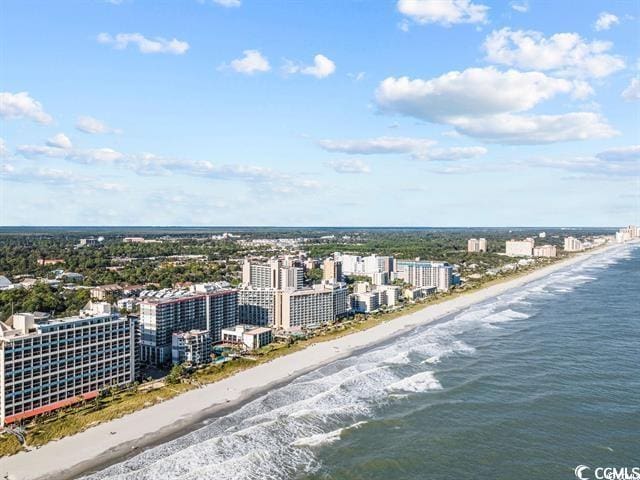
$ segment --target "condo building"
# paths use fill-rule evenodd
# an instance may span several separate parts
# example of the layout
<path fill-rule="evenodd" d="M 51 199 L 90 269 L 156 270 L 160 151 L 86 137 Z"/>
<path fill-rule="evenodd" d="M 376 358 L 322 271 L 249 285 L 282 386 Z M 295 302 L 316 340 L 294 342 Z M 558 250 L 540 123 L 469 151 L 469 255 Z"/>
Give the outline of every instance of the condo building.
<path fill-rule="evenodd" d="M 251 286 L 246 286 L 238 290 L 238 323 L 265 326 L 275 325 L 276 320 L 276 298 L 278 290 L 274 288 L 255 288 Z"/>
<path fill-rule="evenodd" d="M 516 256 L 532 256 L 535 244 L 535 240 L 532 238 L 527 238 L 523 240 L 514 240 L 514 239 L 506 241 L 506 255 L 515 257 Z"/>
<path fill-rule="evenodd" d="M 246 259 L 243 265 L 242 283 L 257 288 L 302 288 L 304 280 L 304 272 L 303 268 L 295 266 L 283 266 L 282 260 L 273 259 L 266 263 L 256 263 Z M 285 265 L 290 265 L 290 261 L 285 261 Z"/>
<path fill-rule="evenodd" d="M 208 330 L 192 330 L 188 332 L 179 332 L 173 333 L 171 349 L 172 357 L 172 363 L 177 364 L 188 363 L 192 365 L 202 365 L 211 362 L 212 344 L 210 334 Z"/>
<path fill-rule="evenodd" d="M 427 287 L 432 286 L 436 287 L 438 291 L 448 291 L 452 286 L 453 267 L 445 262 L 414 261 L 402 260 L 396 261 L 396 278 L 397 278 L 415 287 Z"/>
<path fill-rule="evenodd" d="M 207 330 L 213 343 L 221 340 L 221 329 L 235 326 L 238 321 L 238 291 L 221 283 L 197 286 L 191 291 L 178 290 L 166 292 L 160 297 L 145 298 L 139 305 L 139 309 L 141 329 L 141 360 L 154 364 L 162 364 L 171 361 L 172 334 L 178 332 L 185 332 L 193 330 Z"/>
<path fill-rule="evenodd" d="M 534 247 L 533 252 L 534 257 L 557 257 L 557 251 L 556 246 L 550 245 L 544 245 L 542 246 L 538 246 Z"/>
<path fill-rule="evenodd" d="M 31 313 L 20 313 L 12 315 L 5 323 L 0 322 L 0 425 L 5 425 L 96 397 L 101 390 L 115 386 L 124 386 L 136 381 L 136 320 L 132 317 L 124 317 L 112 312 L 109 303 L 90 304 L 77 316 L 55 319 L 41 318 Z"/>
<path fill-rule="evenodd" d="M 476 238 L 472 238 L 468 240 L 467 251 L 472 253 L 487 252 L 487 242 L 485 238 L 481 238 L 477 239 Z"/>
<path fill-rule="evenodd" d="M 584 249 L 583 244 L 581 241 L 574 237 L 570 236 L 564 239 L 564 251 L 570 252 L 574 252 L 581 251 Z"/>
<path fill-rule="evenodd" d="M 340 261 L 330 258 L 324 259 L 322 270 L 323 268 L 323 281 L 328 282 L 338 282 L 342 280 L 342 264 Z"/>

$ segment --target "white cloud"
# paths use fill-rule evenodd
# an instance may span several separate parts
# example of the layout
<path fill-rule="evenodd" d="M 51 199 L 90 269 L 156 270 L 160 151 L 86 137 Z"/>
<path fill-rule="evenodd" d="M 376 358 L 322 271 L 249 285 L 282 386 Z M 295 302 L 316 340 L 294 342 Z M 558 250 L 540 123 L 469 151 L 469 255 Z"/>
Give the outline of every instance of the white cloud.
<path fill-rule="evenodd" d="M 362 154 L 366 155 L 373 154 L 406 153 L 419 153 L 424 152 L 437 142 L 427 139 L 421 139 L 406 137 L 379 137 L 369 139 L 331 140 L 327 139 L 318 141 L 318 145 L 323 149 L 330 152 L 337 152 L 349 154 Z"/>
<path fill-rule="evenodd" d="M 631 79 L 631 80 L 627 88 L 623 91 L 621 95 L 623 99 L 628 100 L 626 101 L 640 100 L 640 77 L 635 77 Z"/>
<path fill-rule="evenodd" d="M 519 1 L 511 1 L 510 5 L 512 9 L 521 13 L 525 13 L 529 11 L 529 4 L 528 0 L 521 0 Z"/>
<path fill-rule="evenodd" d="M 472 117 L 455 119 L 452 123 L 460 133 L 490 142 L 509 144 L 541 144 L 567 141 L 609 138 L 618 134 L 600 115 L 592 112 L 575 112 L 557 115 L 521 115 L 501 114 L 476 118 Z"/>
<path fill-rule="evenodd" d="M 49 124 L 53 122 L 53 117 L 43 110 L 42 104 L 31 97 L 28 92 L 10 93 L 12 92 L 0 92 L 0 117 L 11 119 L 16 119 L 27 118 L 42 124 Z"/>
<path fill-rule="evenodd" d="M 546 38 L 542 33 L 534 31 L 511 30 L 509 27 L 497 31 L 493 31 L 485 40 L 483 47 L 486 52 L 486 59 L 491 62 L 520 68 L 554 72 L 564 76 L 579 76 L 601 78 L 609 75 L 625 67 L 625 62 L 621 57 L 605 53 L 613 47 L 610 42 L 597 41 L 589 42 L 584 40 L 577 33 L 559 33 Z"/>
<path fill-rule="evenodd" d="M 445 26 L 462 23 L 487 23 L 487 18 L 488 6 L 480 4 L 475 4 L 468 0 L 398 0 L 397 7 L 398 11 L 418 23 L 423 24 L 436 23 Z"/>
<path fill-rule="evenodd" d="M 243 50 L 244 57 L 234 60 L 230 63 L 230 67 L 237 72 L 245 74 L 251 75 L 257 72 L 268 72 L 271 68 L 267 58 L 262 55 L 258 50 Z M 222 67 L 226 69 L 226 66 Z"/>
<path fill-rule="evenodd" d="M 603 151 L 592 156 L 572 157 L 549 157 L 535 158 L 527 161 L 527 166 L 552 168 L 563 170 L 584 176 L 608 179 L 634 178 L 640 175 L 640 145 L 636 145 L 625 147 L 618 147 Z"/>
<path fill-rule="evenodd" d="M 310 75 L 320 79 L 328 77 L 335 72 L 336 68 L 335 63 L 327 57 L 321 54 L 317 54 L 314 58 L 314 64 L 310 66 L 305 66 L 297 64 L 293 62 L 287 62 L 283 68 L 285 73 L 292 74 L 298 73 L 306 75 Z"/>
<path fill-rule="evenodd" d="M 489 151 L 483 147 L 448 147 L 446 148 L 436 148 L 426 152 L 423 157 L 415 157 L 422 160 L 441 161 L 453 161 L 469 159 L 484 155 Z"/>
<path fill-rule="evenodd" d="M 359 159 L 341 159 L 339 160 L 332 160 L 327 162 L 328 166 L 338 173 L 345 174 L 366 174 L 371 172 L 370 167 L 366 163 Z"/>
<path fill-rule="evenodd" d="M 542 101 L 550 99 L 559 93 L 570 93 L 574 91 L 574 83 L 567 80 L 549 77 L 539 72 L 499 71 L 492 67 L 470 68 L 461 72 L 453 71 L 436 78 L 428 80 L 389 77 L 380 84 L 375 94 L 377 103 L 382 111 L 407 115 L 430 121 L 446 122 L 459 116 L 476 116 L 529 110 Z"/>
<path fill-rule="evenodd" d="M 174 38 L 170 40 L 160 37 L 156 37 L 152 39 L 147 38 L 139 33 L 119 33 L 114 36 L 107 33 L 100 33 L 97 37 L 97 41 L 102 44 L 112 45 L 116 49 L 122 50 L 127 48 L 129 44 L 137 45 L 139 51 L 144 54 L 157 53 L 165 53 L 179 55 L 186 53 L 190 46 L 186 41 L 181 41 Z"/>
<path fill-rule="evenodd" d="M 76 129 L 86 133 L 93 134 L 121 133 L 121 130 L 112 128 L 107 125 L 103 122 L 93 117 L 87 116 L 80 116 L 77 120 L 76 125 Z"/>
<path fill-rule="evenodd" d="M 620 162 L 640 162 L 640 145 L 632 145 L 634 146 L 621 147 L 617 147 L 606 150 L 597 154 L 596 157 L 603 161 Z"/>
<path fill-rule="evenodd" d="M 370 155 L 379 154 L 408 154 L 414 159 L 420 160 L 447 161 L 467 159 L 486 154 L 488 149 L 481 147 L 435 147 L 436 141 L 425 139 L 406 137 L 376 137 L 378 138 L 347 140 L 321 140 L 317 142 L 320 147 L 326 151 L 350 154 Z"/>
<path fill-rule="evenodd" d="M 228 8 L 240 7 L 241 5 L 241 0 L 213 0 L 213 2 L 221 6 Z"/>
<path fill-rule="evenodd" d="M 50 147 L 68 150 L 72 148 L 72 142 L 64 133 L 60 133 L 47 140 L 46 145 Z"/>
<path fill-rule="evenodd" d="M 614 25 L 619 23 L 619 18 L 615 15 L 608 12 L 601 12 L 598 17 L 594 25 L 595 30 L 598 31 L 608 30 Z"/>
<path fill-rule="evenodd" d="M 551 98 L 558 94 L 569 94 L 577 98 L 582 98 L 592 93 L 590 86 L 583 81 L 554 78 L 539 72 L 499 71 L 492 67 L 468 69 L 462 72 L 451 72 L 430 80 L 391 77 L 384 80 L 376 90 L 376 101 L 382 112 L 406 115 L 436 123 L 453 125 L 459 133 L 491 142 L 514 144 L 531 144 L 610 137 L 618 133 L 600 116 L 591 112 L 576 112 L 558 115 L 514 115 L 531 109 L 543 101 Z"/>
<path fill-rule="evenodd" d="M 353 80 L 353 81 L 358 82 L 364 79 L 366 75 L 365 72 L 359 72 L 357 73 L 348 73 L 347 76 Z"/>
<path fill-rule="evenodd" d="M 6 146 L 6 143 L 4 139 L 2 138 L 0 138 L 0 158 L 7 157 L 9 154 L 9 152 Z"/>

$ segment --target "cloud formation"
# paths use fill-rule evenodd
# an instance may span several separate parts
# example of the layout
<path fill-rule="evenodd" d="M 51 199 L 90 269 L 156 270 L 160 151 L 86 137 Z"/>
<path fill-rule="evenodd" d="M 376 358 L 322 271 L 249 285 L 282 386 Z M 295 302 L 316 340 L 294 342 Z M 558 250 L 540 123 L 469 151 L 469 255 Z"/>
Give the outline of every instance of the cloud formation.
<path fill-rule="evenodd" d="M 103 122 L 93 117 L 89 116 L 79 116 L 75 126 L 77 130 L 79 130 L 85 133 L 96 134 L 121 133 L 121 130 L 112 128 L 107 125 Z"/>
<path fill-rule="evenodd" d="M 262 55 L 259 50 L 243 50 L 243 57 L 231 61 L 229 67 L 239 73 L 251 75 L 257 72 L 268 72 L 271 68 L 267 58 Z M 226 69 L 226 64 L 221 67 Z"/>
<path fill-rule="evenodd" d="M 377 104 L 382 112 L 409 116 L 436 123 L 452 125 L 460 133 L 492 142 L 512 144 L 534 144 L 594 138 L 607 138 L 618 133 L 600 116 L 591 112 L 577 112 L 558 115 L 514 115 L 530 110 L 542 102 L 561 94 L 566 94 L 582 99 L 593 93 L 591 87 L 583 81 L 550 77 L 541 72 L 500 71 L 493 67 L 467 69 L 461 72 L 454 71 L 429 80 L 390 77 L 381 82 L 375 94 Z"/>
<path fill-rule="evenodd" d="M 6 92 L 0 92 L 0 117 L 10 119 L 29 119 L 41 124 L 49 124 L 53 122 L 53 117 L 44 111 L 42 104 L 30 96 L 28 92 L 20 92 L 16 93 Z"/>
<path fill-rule="evenodd" d="M 601 12 L 598 17 L 594 25 L 595 30 L 598 31 L 608 30 L 614 25 L 619 23 L 619 18 L 615 15 L 608 12 Z"/>
<path fill-rule="evenodd" d="M 139 33 L 119 33 L 114 36 L 107 33 L 100 33 L 97 37 L 97 41 L 102 44 L 111 45 L 116 49 L 123 50 L 127 48 L 129 44 L 136 45 L 140 53 L 147 54 L 164 53 L 168 54 L 181 55 L 187 52 L 190 46 L 188 42 L 178 40 L 174 38 L 170 40 L 161 37 L 147 38 Z"/>
<path fill-rule="evenodd" d="M 338 159 L 330 161 L 326 164 L 336 172 L 342 174 L 366 174 L 371 172 L 370 167 L 366 163 L 359 159 Z"/>
<path fill-rule="evenodd" d="M 636 77 L 632 78 L 629 84 L 622 93 L 621 95 L 623 99 L 629 101 L 640 100 L 640 77 L 636 76 Z"/>
<path fill-rule="evenodd" d="M 325 151 L 349 154 L 369 155 L 382 154 L 409 154 L 411 158 L 418 160 L 448 161 L 468 159 L 487 154 L 487 149 L 483 147 L 435 147 L 436 141 L 428 139 L 405 137 L 379 137 L 366 139 L 330 140 L 326 139 L 316 142 Z"/>
<path fill-rule="evenodd" d="M 321 54 L 314 55 L 314 61 L 313 65 L 307 66 L 302 65 L 291 62 L 287 62 L 283 68 L 286 74 L 296 74 L 296 73 L 313 76 L 319 79 L 326 78 L 335 72 L 336 68 L 335 63 L 327 57 Z"/>
<path fill-rule="evenodd" d="M 605 77 L 625 67 L 625 62 L 621 57 L 607 53 L 612 47 L 612 43 L 601 41 L 586 42 L 578 33 L 558 33 L 546 38 L 542 33 L 535 31 L 512 30 L 508 27 L 492 32 L 486 39 L 483 45 L 486 55 L 486 60 L 493 63 L 516 67 L 523 69 L 530 69 L 542 71 L 550 71 L 562 76 L 594 77 L 599 78 Z"/>
<path fill-rule="evenodd" d="M 450 26 L 454 24 L 469 23 L 486 23 L 489 7 L 485 5 L 472 3 L 470 0 L 398 0 L 397 7 L 398 11 L 419 24 L 428 24 L 432 23 L 439 24 L 443 26 Z"/>

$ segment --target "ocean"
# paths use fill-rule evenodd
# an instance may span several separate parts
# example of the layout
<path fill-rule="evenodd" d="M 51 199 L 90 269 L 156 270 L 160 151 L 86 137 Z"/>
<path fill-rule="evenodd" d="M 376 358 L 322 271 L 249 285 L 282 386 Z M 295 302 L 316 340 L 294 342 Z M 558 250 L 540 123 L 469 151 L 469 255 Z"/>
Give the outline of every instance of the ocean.
<path fill-rule="evenodd" d="M 592 257 L 430 325 L 422 326 L 382 344 L 325 366 L 274 389 L 222 417 L 209 419 L 201 428 L 87 477 L 93 479 L 217 479 L 379 480 L 398 479 L 575 479 L 574 467 L 631 467 L 640 465 L 640 247 L 627 244 Z"/>

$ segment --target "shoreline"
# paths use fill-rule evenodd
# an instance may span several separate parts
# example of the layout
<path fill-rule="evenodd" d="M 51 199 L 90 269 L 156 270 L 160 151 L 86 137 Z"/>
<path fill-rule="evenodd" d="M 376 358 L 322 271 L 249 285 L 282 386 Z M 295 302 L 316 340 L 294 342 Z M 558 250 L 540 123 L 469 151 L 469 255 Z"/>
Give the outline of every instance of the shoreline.
<path fill-rule="evenodd" d="M 522 275 L 463 294 L 381 323 L 364 330 L 358 331 L 333 339 L 315 343 L 303 349 L 239 372 L 229 377 L 111 421 L 96 426 L 74 435 L 54 441 L 36 449 L 0 459 L 0 475 L 7 475 L 10 480 L 37 480 L 47 478 L 69 479 L 94 472 L 135 455 L 146 449 L 179 437 L 204 425 L 206 419 L 224 415 L 278 386 L 288 383 L 303 374 L 363 349 L 374 347 L 421 325 L 431 324 L 466 308 L 549 275 L 556 271 L 617 247 L 614 245 L 582 253 Z"/>

